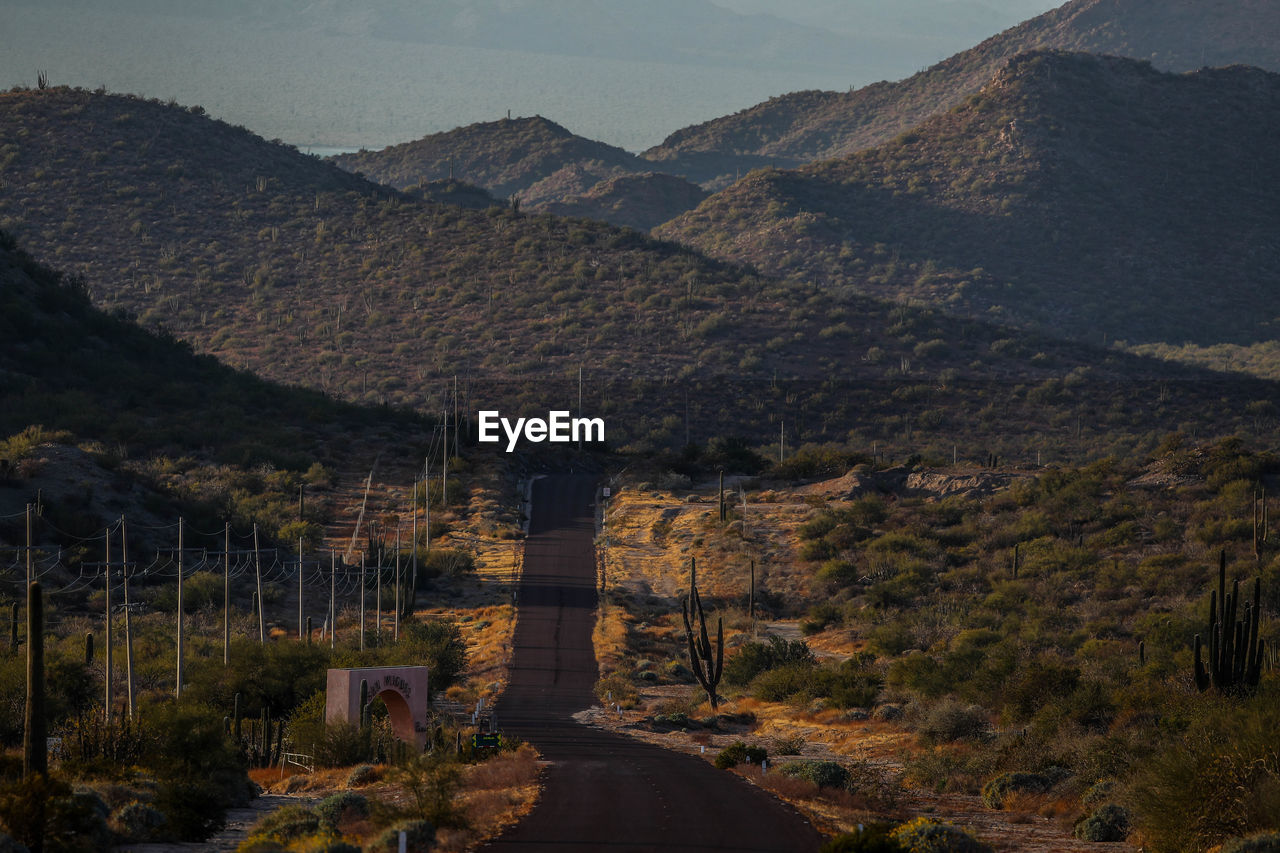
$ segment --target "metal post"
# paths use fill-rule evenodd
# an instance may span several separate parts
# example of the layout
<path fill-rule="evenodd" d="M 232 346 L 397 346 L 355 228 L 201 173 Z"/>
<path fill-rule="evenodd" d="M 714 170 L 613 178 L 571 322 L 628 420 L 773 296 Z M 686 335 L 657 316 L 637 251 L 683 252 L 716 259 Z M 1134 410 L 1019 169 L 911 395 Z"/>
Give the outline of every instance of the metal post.
<path fill-rule="evenodd" d="M 182 688 L 183 668 L 183 577 L 184 563 L 183 559 L 184 539 L 184 527 L 183 520 L 180 516 L 178 530 L 178 588 L 176 650 L 176 675 L 175 698 L 180 698 Z"/>
<path fill-rule="evenodd" d="M 298 553 L 299 557 L 298 578 L 298 594 L 299 598 L 298 607 L 298 623 L 299 639 L 303 640 L 304 628 L 304 595 L 303 572 L 303 538 L 300 536 L 298 540 Z"/>
<path fill-rule="evenodd" d="M 112 645 L 111 586 L 111 543 L 110 528 L 108 527 L 105 534 L 105 573 L 106 589 L 105 612 L 105 697 L 104 716 L 105 722 L 109 726 L 112 720 L 113 692 L 112 669 Z"/>
<path fill-rule="evenodd" d="M 229 567 L 230 545 L 230 525 L 228 520 L 224 527 L 224 594 L 223 635 L 223 648 L 224 666 L 229 665 L 230 635 L 230 621 L 229 617 L 230 595 Z"/>
<path fill-rule="evenodd" d="M 135 713 L 133 658 L 131 627 L 131 612 L 129 592 L 128 556 L 127 541 L 127 527 L 125 518 L 122 514 L 120 521 L 121 528 L 122 554 L 121 558 L 122 572 L 126 666 L 126 694 L 128 718 L 132 720 Z"/>
<path fill-rule="evenodd" d="M 256 590 L 260 643 L 265 645 L 265 621 L 263 604 L 261 564 L 257 523 L 253 527 L 254 551 L 256 582 Z"/>

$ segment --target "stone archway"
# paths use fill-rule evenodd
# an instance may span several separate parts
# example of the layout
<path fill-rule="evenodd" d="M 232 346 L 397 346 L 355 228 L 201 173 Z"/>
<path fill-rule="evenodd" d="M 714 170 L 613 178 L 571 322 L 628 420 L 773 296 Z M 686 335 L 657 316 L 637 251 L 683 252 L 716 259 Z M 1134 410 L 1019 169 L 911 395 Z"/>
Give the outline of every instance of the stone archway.
<path fill-rule="evenodd" d="M 352 669 L 329 669 L 327 679 L 326 722 L 349 722 L 358 725 L 361 718 L 360 695 L 362 682 L 367 684 L 367 702 L 379 696 L 386 705 L 394 735 L 404 741 L 414 743 L 421 749 L 425 746 L 427 733 L 428 681 L 428 666 L 393 666 Z"/>

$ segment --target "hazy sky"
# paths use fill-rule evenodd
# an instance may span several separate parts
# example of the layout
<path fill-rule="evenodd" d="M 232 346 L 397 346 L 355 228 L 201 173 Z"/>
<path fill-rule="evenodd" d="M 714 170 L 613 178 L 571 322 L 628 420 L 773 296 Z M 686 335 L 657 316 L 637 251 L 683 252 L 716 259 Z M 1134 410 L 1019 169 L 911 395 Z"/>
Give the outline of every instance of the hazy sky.
<path fill-rule="evenodd" d="M 636 151 L 656 144 L 675 129 L 743 109 L 775 95 L 808 88 L 845 89 L 884 79 L 900 79 L 1052 6 L 1030 0 L 527 0 L 270 0 L 5 0 L 5 26 L 0 32 L 0 86 L 33 85 L 38 71 L 46 71 L 52 83 L 136 93 L 204 106 L 213 116 L 301 146 L 376 148 L 478 121 L 512 115 L 545 115 L 577 133 Z"/>

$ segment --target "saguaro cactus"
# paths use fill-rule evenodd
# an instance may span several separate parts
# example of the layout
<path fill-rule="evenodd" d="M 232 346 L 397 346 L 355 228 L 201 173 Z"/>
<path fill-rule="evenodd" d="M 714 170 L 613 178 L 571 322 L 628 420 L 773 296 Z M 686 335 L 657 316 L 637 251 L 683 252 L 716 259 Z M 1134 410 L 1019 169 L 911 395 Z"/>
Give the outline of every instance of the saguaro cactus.
<path fill-rule="evenodd" d="M 37 773 L 47 773 L 47 735 L 45 709 L 45 681 L 43 615 L 43 601 L 41 585 L 33 581 L 28 588 L 27 682 L 25 712 L 23 765 L 24 777 Z"/>
<path fill-rule="evenodd" d="M 1255 578 L 1253 599 L 1244 607 L 1243 618 L 1237 619 L 1240 600 L 1240 582 L 1236 580 L 1230 593 L 1226 592 L 1226 556 L 1224 551 L 1220 553 L 1218 589 L 1211 593 L 1207 664 L 1203 657 L 1203 642 L 1200 633 L 1194 639 L 1195 681 L 1198 689 L 1203 692 L 1211 688 L 1221 693 L 1236 695 L 1251 692 L 1258 686 L 1265 652 L 1265 641 L 1259 640 L 1260 602 L 1261 587 L 1259 578 Z"/>
<path fill-rule="evenodd" d="M 707 694 L 713 713 L 718 711 L 717 688 L 722 676 L 724 659 L 723 618 L 718 619 L 717 637 L 714 649 L 710 641 L 705 615 L 697 588 L 696 577 L 691 581 L 690 594 L 681 605 L 691 666 L 698 681 Z M 695 612 L 698 624 L 696 638 L 692 619 Z"/>

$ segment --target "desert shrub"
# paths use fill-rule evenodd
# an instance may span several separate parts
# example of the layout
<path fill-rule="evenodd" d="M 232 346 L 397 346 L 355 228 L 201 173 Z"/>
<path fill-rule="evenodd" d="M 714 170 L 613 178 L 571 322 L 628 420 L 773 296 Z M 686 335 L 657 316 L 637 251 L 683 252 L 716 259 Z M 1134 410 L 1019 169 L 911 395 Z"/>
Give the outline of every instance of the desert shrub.
<path fill-rule="evenodd" d="M 796 735 L 791 737 L 774 739 L 772 752 L 777 755 L 800 755 L 806 742 L 802 735 Z"/>
<path fill-rule="evenodd" d="M 828 699 L 838 707 L 871 707 L 882 688 L 883 680 L 879 673 L 867 669 L 862 658 L 854 657 L 837 664 L 818 666 L 810 661 L 798 661 L 773 668 L 758 675 L 751 683 L 751 692 L 755 697 L 768 701 L 811 701 L 815 699 Z"/>
<path fill-rule="evenodd" d="M 760 764 L 768 758 L 768 751 L 762 747 L 750 746 L 742 741 L 737 741 L 722 749 L 714 761 L 715 766 L 720 769 L 728 769 L 742 763 Z"/>
<path fill-rule="evenodd" d="M 1129 814 L 1125 808 L 1115 804 L 1107 804 L 1098 809 L 1091 815 L 1077 823 L 1074 829 L 1074 835 L 1079 839 L 1092 842 L 1115 842 L 1122 841 L 1127 837 L 1130 826 Z"/>
<path fill-rule="evenodd" d="M 1220 853 L 1280 853 L 1280 832 L 1264 832 L 1241 838 L 1231 839 L 1223 844 Z"/>
<path fill-rule="evenodd" d="M 367 817 L 370 811 L 368 800 L 364 795 L 349 791 L 342 791 L 328 796 L 314 807 L 314 811 L 322 828 L 330 830 L 336 829 L 344 820 L 354 817 L 359 818 Z"/>
<path fill-rule="evenodd" d="M 889 835 L 908 853 L 992 853 L 993 848 L 986 844 L 977 840 L 963 830 L 950 824 L 938 822 L 924 817 L 919 817 L 894 829 Z"/>
<path fill-rule="evenodd" d="M 839 559 L 834 559 L 824 562 L 817 572 L 817 578 L 823 582 L 837 589 L 851 586 L 858 582 L 861 576 L 859 569 L 855 564 L 847 560 Z"/>
<path fill-rule="evenodd" d="M 397 809 L 404 816 L 432 827 L 466 827 L 466 820 L 455 799 L 462 780 L 462 766 L 452 755 L 438 752 L 418 755 L 387 771 L 386 780 L 402 789 L 405 795 L 404 804 Z"/>
<path fill-rule="evenodd" d="M 816 680 L 815 674 L 816 668 L 814 664 L 806 662 L 797 662 L 767 670 L 757 676 L 751 683 L 751 692 L 755 697 L 766 701 L 783 702 L 795 697 L 811 696 Z"/>
<path fill-rule="evenodd" d="M 181 840 L 203 840 L 222 827 L 227 808 L 249 802 L 251 791 L 243 756 L 224 734 L 221 716 L 208 707 L 184 702 L 159 704 L 147 709 L 145 720 L 153 735 L 152 748 L 141 763 L 155 773 L 158 781 L 153 806 L 165 813 L 173 833 Z"/>
<path fill-rule="evenodd" d="M 165 814 L 145 802 L 133 801 L 117 809 L 110 817 L 109 826 L 114 832 L 125 840 L 139 842 L 152 840 L 163 836 L 168 822 Z"/>
<path fill-rule="evenodd" d="M 1275 731 L 1280 730 L 1280 707 L 1272 690 L 1264 690 L 1240 706 L 1227 701 L 1206 703 L 1183 736 L 1169 739 L 1140 765 L 1130 787 L 1135 822 L 1142 831 L 1150 849 L 1158 851 L 1206 849 L 1226 839 L 1275 829 L 1275 815 L 1280 812 L 1280 750 L 1276 749 Z"/>
<path fill-rule="evenodd" d="M 1080 799 L 1081 805 L 1087 809 L 1093 809 L 1104 803 L 1112 794 L 1115 788 L 1115 783 L 1111 780 L 1102 780 L 1092 785 L 1082 793 Z"/>
<path fill-rule="evenodd" d="M 1021 772 L 1006 772 L 988 781 L 982 788 L 982 799 L 985 806 L 994 809 L 1001 809 L 1010 793 L 1022 793 L 1039 794 L 1047 792 L 1054 784 L 1053 780 L 1041 774 Z"/>
<path fill-rule="evenodd" d="M 834 666 L 822 667 L 818 673 L 818 695 L 830 699 L 833 705 L 843 708 L 868 708 L 873 705 L 883 686 L 883 677 L 878 673 L 865 668 L 865 661 L 858 657 L 852 657 Z"/>
<path fill-rule="evenodd" d="M 625 675 L 615 672 L 600 679 L 594 689 L 597 697 L 602 703 L 618 704 L 625 708 L 633 708 L 640 697 L 634 684 Z"/>
<path fill-rule="evenodd" d="M 467 665 L 468 654 L 466 642 L 458 625 L 444 620 L 401 622 L 401 638 L 394 648 L 397 661 L 430 667 L 431 687 L 433 692 L 442 691 L 455 684 Z"/>
<path fill-rule="evenodd" d="M 843 620 L 843 612 L 841 608 L 832 602 L 823 601 L 811 606 L 808 610 L 805 618 L 801 620 L 800 627 L 802 633 L 807 636 L 821 632 L 831 625 L 836 624 L 841 624 Z"/>
<path fill-rule="evenodd" d="M 836 762 L 828 761 L 806 761 L 788 763 L 780 768 L 780 772 L 792 777 L 804 779 L 811 782 L 821 788 L 846 788 L 850 777 L 848 770 Z"/>
<path fill-rule="evenodd" d="M 731 657 L 725 662 L 724 678 L 730 684 L 741 686 L 748 684 L 761 673 L 779 666 L 795 663 L 813 663 L 814 656 L 807 644 L 802 641 L 789 641 L 776 636 L 769 636 L 766 642 L 750 642 L 745 644 Z"/>
<path fill-rule="evenodd" d="M 257 844 L 267 846 L 274 845 L 285 846 L 296 840 L 315 834 L 320 828 L 320 820 L 313 810 L 301 805 L 287 805 L 264 816 L 250 830 L 246 845 Z"/>
<path fill-rule="evenodd" d="M 691 669 L 682 662 L 678 660 L 671 660 L 662 667 L 664 675 L 670 680 L 681 683 L 691 683 L 695 681 L 695 676 Z"/>
<path fill-rule="evenodd" d="M 947 743 L 964 740 L 981 740 L 989 736 L 990 728 L 986 711 L 977 705 L 963 705 L 950 701 L 942 701 L 930 708 L 916 728 L 926 741 L 934 743 Z"/>
<path fill-rule="evenodd" d="M 894 827 L 890 824 L 869 824 L 860 827 L 856 832 L 841 834 L 832 839 L 821 848 L 819 853 L 903 853 L 904 849 L 890 834 Z"/>
<path fill-rule="evenodd" d="M 14 841 L 29 846 L 42 834 L 44 850 L 50 853 L 91 853 L 109 846 L 110 834 L 100 808 L 88 797 L 76 794 L 66 782 L 56 777 L 38 773 L 0 788 L 0 826 Z"/>
<path fill-rule="evenodd" d="M 344 782 L 344 787 L 353 788 L 366 786 L 381 780 L 382 774 L 378 768 L 368 764 L 363 764 L 355 767 L 349 772 Z"/>
<path fill-rule="evenodd" d="M 327 668 L 331 665 L 330 650 L 323 644 L 287 643 L 261 643 L 243 637 L 232 640 L 231 658 L 235 665 L 226 668 L 219 656 L 195 657 L 188 667 L 189 674 L 183 693 L 184 704 L 188 701 L 206 704 L 217 710 L 218 720 L 233 707 L 236 694 L 241 695 L 240 712 L 247 717 L 259 716 L 264 708 L 269 708 L 274 719 L 290 715 L 308 699 L 325 690 Z M 217 599 L 221 600 L 220 580 Z"/>
<path fill-rule="evenodd" d="M 873 719 L 884 722 L 893 722 L 901 719 L 904 713 L 900 706 L 892 704 L 884 704 L 874 708 L 872 715 Z"/>
<path fill-rule="evenodd" d="M 407 849 L 415 851 L 425 851 L 435 846 L 436 836 L 435 827 L 427 820 L 413 820 L 399 823 L 386 829 L 371 842 L 364 845 L 364 853 L 396 853 L 399 849 L 399 835 L 401 831 L 406 833 Z"/>

